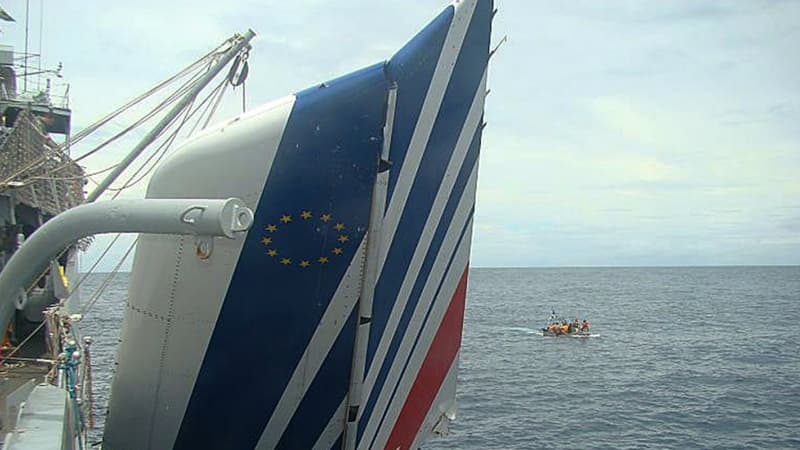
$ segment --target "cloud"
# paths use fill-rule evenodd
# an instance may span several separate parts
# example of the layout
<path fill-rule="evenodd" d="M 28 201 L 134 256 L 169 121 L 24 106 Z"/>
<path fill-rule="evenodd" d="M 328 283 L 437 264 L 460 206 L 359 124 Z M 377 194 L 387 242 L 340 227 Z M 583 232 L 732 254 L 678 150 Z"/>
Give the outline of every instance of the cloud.
<path fill-rule="evenodd" d="M 768 1 L 733 3 L 688 0 L 647 4 L 620 0 L 602 3 L 501 2 L 494 24 L 495 38 L 507 34 L 511 39 L 491 61 L 488 98 L 475 221 L 473 260 L 474 266 L 800 263 L 797 217 L 800 193 L 800 60 L 790 57 L 800 45 L 799 2 Z M 251 107 L 389 57 L 445 6 L 441 0 L 368 2 L 244 0 L 236 3 L 144 0 L 136 3 L 47 3 L 44 51 L 48 61 L 63 61 L 72 87 L 75 125 L 87 124 L 178 70 L 234 32 L 253 27 L 258 34 L 251 55 L 246 99 Z M 89 161 L 90 171 L 112 164 L 135 143 L 134 138 Z M 219 119 L 240 112 L 241 89 L 222 106 Z M 8 36 L 20 46 L 22 27 L 9 25 Z"/>

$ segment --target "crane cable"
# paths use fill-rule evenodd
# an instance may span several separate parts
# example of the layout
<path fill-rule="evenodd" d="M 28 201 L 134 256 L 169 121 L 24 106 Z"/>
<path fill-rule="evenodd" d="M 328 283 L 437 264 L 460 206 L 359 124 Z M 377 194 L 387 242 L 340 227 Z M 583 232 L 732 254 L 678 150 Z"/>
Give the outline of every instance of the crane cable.
<path fill-rule="evenodd" d="M 206 97 L 197 107 L 193 109 L 194 100 L 188 105 L 180 125 L 175 129 L 167 140 L 163 142 L 157 151 L 141 166 L 131 176 L 121 188 L 113 189 L 117 191 L 112 199 L 117 198 L 123 191 L 139 182 L 156 167 L 158 163 L 165 154 L 182 128 L 191 117 L 205 105 L 206 109 L 201 114 L 189 134 L 193 134 L 204 114 L 208 113 L 207 119 L 202 127 L 205 128 L 218 106 L 226 87 L 230 83 L 230 79 L 226 78 L 217 86 Z M 96 290 L 87 306 L 82 309 L 82 313 L 89 311 L 109 283 L 116 275 L 123 263 L 128 257 L 138 241 L 137 237 L 112 271 Z M 69 296 L 75 292 L 95 269 L 122 235 L 118 233 L 105 249 L 92 266 L 78 281 L 71 290 Z M 43 321 L 19 344 L 7 355 L 2 356 L 1 364 L 18 352 L 47 322 Z M 161 154 L 154 164 L 144 174 L 134 181 L 133 179 L 161 149 Z M 51 268 L 47 267 L 25 292 L 29 292 L 37 285 L 40 278 L 46 275 Z M 55 259 L 62 257 L 69 249 L 69 247 L 59 253 Z M 115 165 L 93 174 L 111 170 Z M 213 97 L 216 101 L 210 102 Z M 62 299 L 59 305 L 64 304 Z"/>
<path fill-rule="evenodd" d="M 35 169 L 43 164 L 54 154 L 64 154 L 64 150 L 80 141 L 124 112 L 143 101 L 172 83 L 186 76 L 193 71 L 205 64 L 207 70 L 227 49 L 223 47 L 232 45 L 234 38 L 230 38 L 222 44 L 204 55 L 176 74 L 158 84 L 141 95 L 130 101 L 82 130 L 70 139 L 67 143 L 59 145 L 5 179 L 0 185 L 5 185 L 12 181 L 25 172 Z M 165 100 L 160 103 L 154 110 L 134 124 L 103 143 L 98 147 L 70 162 L 77 162 L 97 152 L 101 148 L 137 127 L 170 104 L 193 87 L 205 71 L 201 71 Z M 58 170 L 70 164 L 66 164 L 54 170 Z"/>

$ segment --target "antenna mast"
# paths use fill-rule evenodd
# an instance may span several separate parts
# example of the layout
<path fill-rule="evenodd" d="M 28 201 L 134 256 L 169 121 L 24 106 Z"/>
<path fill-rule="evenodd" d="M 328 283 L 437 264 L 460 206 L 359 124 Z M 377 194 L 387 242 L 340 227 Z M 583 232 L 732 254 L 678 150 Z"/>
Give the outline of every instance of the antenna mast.
<path fill-rule="evenodd" d="M 30 0 L 26 0 L 25 25 L 25 40 L 24 44 L 23 71 L 23 92 L 27 92 L 28 59 L 28 54 L 29 32 L 29 18 Z"/>

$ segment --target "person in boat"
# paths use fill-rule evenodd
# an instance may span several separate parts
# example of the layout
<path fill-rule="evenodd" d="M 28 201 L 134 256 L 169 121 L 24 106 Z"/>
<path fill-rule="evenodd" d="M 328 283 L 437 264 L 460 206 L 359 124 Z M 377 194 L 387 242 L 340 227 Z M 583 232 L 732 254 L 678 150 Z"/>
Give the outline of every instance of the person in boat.
<path fill-rule="evenodd" d="M 574 332 L 578 332 L 581 328 L 581 323 L 580 323 L 578 318 L 575 318 L 573 322 L 572 323 L 572 328 Z"/>
<path fill-rule="evenodd" d="M 563 321 L 560 328 L 561 334 L 565 334 L 569 332 L 569 326 L 566 321 Z"/>
<path fill-rule="evenodd" d="M 581 332 L 589 332 L 589 321 L 585 319 L 584 319 L 580 328 Z"/>

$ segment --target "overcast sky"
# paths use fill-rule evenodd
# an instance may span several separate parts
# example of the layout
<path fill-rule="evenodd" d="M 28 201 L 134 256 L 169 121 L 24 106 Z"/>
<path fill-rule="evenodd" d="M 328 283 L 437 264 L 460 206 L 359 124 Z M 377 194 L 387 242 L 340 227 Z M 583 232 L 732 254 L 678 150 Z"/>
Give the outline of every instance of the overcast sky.
<path fill-rule="evenodd" d="M 563 2 L 511 0 L 496 2 L 495 43 L 508 34 L 509 41 L 492 60 L 481 161 L 472 266 L 800 264 L 800 40 L 800 1 L 579 1 Z M 63 61 L 65 78 L 70 82 L 75 131 L 188 64 L 236 31 L 253 28 L 256 32 L 247 89 L 247 104 L 252 107 L 389 57 L 447 4 L 446 0 L 260 1 L 143 1 L 131 2 L 45 2 L 42 47 L 47 67 Z M 3 24 L 3 42 L 23 48 L 25 1 L 2 1 L 2 5 L 18 22 Z M 38 51 L 39 0 L 31 0 L 31 48 Z M 126 152 L 118 147 L 106 158 L 91 162 L 90 171 Z M 233 96 L 223 114 L 234 114 L 242 98 Z"/>

